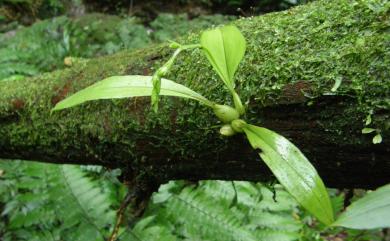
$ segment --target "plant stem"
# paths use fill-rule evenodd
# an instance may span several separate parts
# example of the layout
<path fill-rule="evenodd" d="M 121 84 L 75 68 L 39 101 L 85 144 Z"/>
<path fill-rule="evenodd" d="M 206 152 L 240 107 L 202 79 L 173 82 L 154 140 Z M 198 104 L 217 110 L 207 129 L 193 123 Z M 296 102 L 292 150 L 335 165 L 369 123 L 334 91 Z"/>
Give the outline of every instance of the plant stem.
<path fill-rule="evenodd" d="M 176 50 L 168 61 L 154 73 L 153 78 L 153 88 L 151 97 L 151 101 L 153 109 L 157 114 L 158 110 L 159 98 L 161 83 L 161 78 L 167 75 L 172 67 L 177 57 L 180 53 L 180 52 L 184 50 L 198 48 L 202 46 L 200 44 L 182 45 L 178 44 L 180 43 L 172 42 L 175 46 Z M 214 104 L 210 103 L 210 107 L 214 106 L 212 105 Z"/>
<path fill-rule="evenodd" d="M 122 224 L 123 220 L 123 216 L 124 212 L 128 206 L 135 195 L 136 192 L 134 191 L 128 191 L 128 192 L 125 197 L 121 204 L 119 209 L 117 212 L 117 216 L 115 225 L 113 230 L 108 241 L 115 241 L 117 237 L 120 226 Z"/>
<path fill-rule="evenodd" d="M 197 48 L 201 48 L 201 45 L 199 44 L 192 44 L 190 45 L 183 45 L 180 47 L 182 50 L 193 49 Z"/>

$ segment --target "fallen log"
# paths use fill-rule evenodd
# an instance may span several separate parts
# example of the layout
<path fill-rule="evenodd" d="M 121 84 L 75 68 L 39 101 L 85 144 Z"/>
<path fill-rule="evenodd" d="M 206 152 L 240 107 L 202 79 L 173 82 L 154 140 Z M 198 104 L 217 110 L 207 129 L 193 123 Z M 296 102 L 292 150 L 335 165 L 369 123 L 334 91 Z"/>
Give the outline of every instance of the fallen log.
<path fill-rule="evenodd" d="M 389 76 L 390 56 L 390 42 L 388 34 L 389 5 L 367 0 L 353 3 L 345 0 L 319 1 L 282 12 L 238 20 L 234 24 L 242 31 L 248 42 L 247 52 L 237 74 L 237 89 L 248 108 L 245 118 L 252 123 L 274 130 L 288 138 L 301 149 L 317 169 L 328 186 L 343 188 L 373 188 L 390 182 L 390 80 Z M 172 51 L 165 44 L 134 51 L 125 51 L 114 55 L 73 63 L 73 67 L 32 78 L 0 82 L 0 158 L 32 160 L 55 163 L 96 164 L 123 170 L 129 180 L 142 176 L 157 184 L 176 179 L 196 180 L 211 179 L 262 181 L 272 178 L 268 169 L 261 161 L 256 151 L 252 150 L 243 136 L 238 135 L 231 138 L 224 138 L 218 134 L 217 119 L 209 109 L 189 100 L 163 97 L 159 113 L 155 114 L 150 108 L 149 98 L 95 101 L 67 110 L 50 114 L 50 110 L 62 99 L 108 76 L 138 74 L 149 75 L 169 57 Z M 221 103 L 232 103 L 228 93 L 200 50 L 182 54 L 169 78 L 200 92 L 209 99 Z M 200 40 L 197 33 L 181 38 L 180 43 L 196 43 Z M 378 133 L 383 137 L 382 143 L 373 145 L 371 138 Z M 373 133 L 361 134 L 364 127 L 375 129 Z"/>

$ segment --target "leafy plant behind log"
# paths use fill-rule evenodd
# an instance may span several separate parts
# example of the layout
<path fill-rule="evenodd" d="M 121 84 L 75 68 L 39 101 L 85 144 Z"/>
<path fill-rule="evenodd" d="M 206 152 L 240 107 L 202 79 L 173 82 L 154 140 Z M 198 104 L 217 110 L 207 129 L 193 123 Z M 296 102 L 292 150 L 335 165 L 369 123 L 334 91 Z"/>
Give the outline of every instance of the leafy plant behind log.
<path fill-rule="evenodd" d="M 114 76 L 101 81 L 81 91 L 58 103 L 53 110 L 54 111 L 72 107 L 91 100 L 120 98 L 144 96 L 151 96 L 151 102 L 154 112 L 158 111 L 160 95 L 172 96 L 193 99 L 212 109 L 219 120 L 223 123 L 220 129 L 220 135 L 229 136 L 244 132 L 252 148 L 260 150 L 259 155 L 271 170 L 278 180 L 295 199 L 301 205 L 321 222 L 328 226 L 334 223 L 334 218 L 333 210 L 328 193 L 324 184 L 316 170 L 300 150 L 286 138 L 266 128 L 249 124 L 241 118 L 245 113 L 245 107 L 235 89 L 235 82 L 234 75 L 245 53 L 246 43 L 244 37 L 235 26 L 226 26 L 206 31 L 201 35 L 200 44 L 184 45 L 174 42 L 169 46 L 176 50 L 171 58 L 151 76 L 132 75 L 128 76 Z M 232 96 L 234 107 L 214 103 L 193 90 L 172 81 L 163 78 L 168 74 L 181 51 L 201 48 L 208 60 L 223 82 Z M 371 228 L 389 226 L 389 221 L 383 220 L 369 227 Z M 389 201 L 382 196 L 380 201 L 387 205 L 384 209 L 389 210 Z M 347 221 L 335 223 L 334 225 L 346 226 Z M 366 228 L 358 225 L 354 228 Z"/>
<path fill-rule="evenodd" d="M 173 181 L 160 187 L 159 191 L 154 194 L 143 217 L 135 223 L 134 219 L 128 212 L 126 217 L 129 222 L 125 222 L 121 225 L 118 240 L 167 240 L 171 241 L 188 240 L 211 240 L 216 241 L 241 240 L 294 241 L 302 237 L 303 229 L 308 227 L 303 218 L 295 218 L 302 214 L 293 198 L 279 185 L 269 186 L 247 182 L 213 181 L 202 181 L 196 184 L 190 184 L 183 181 Z M 115 212 L 124 196 L 127 187 L 118 180 L 119 170 L 107 170 L 99 166 L 83 166 L 47 164 L 32 162 L 15 161 L 11 163 L 0 161 L 0 205 L 4 205 L 1 215 L 0 226 L 0 236 L 2 241 L 26 240 L 33 241 L 72 240 L 101 241 L 106 240 L 114 225 Z M 313 234 L 317 234 L 317 230 L 309 229 Z"/>

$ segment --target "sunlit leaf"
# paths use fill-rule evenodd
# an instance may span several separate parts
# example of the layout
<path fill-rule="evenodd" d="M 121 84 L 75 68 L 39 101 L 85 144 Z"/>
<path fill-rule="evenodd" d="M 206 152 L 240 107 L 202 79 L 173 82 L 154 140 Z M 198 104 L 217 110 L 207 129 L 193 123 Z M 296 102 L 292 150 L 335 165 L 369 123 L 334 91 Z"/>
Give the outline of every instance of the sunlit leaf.
<path fill-rule="evenodd" d="M 367 125 L 371 124 L 372 120 L 371 114 L 370 114 L 366 117 L 365 124 L 366 125 Z"/>
<path fill-rule="evenodd" d="M 379 133 L 375 135 L 372 141 L 374 145 L 375 144 L 378 144 L 382 142 L 382 138 L 381 133 L 380 135 Z"/>
<path fill-rule="evenodd" d="M 204 51 L 206 56 L 213 67 L 222 79 L 230 91 L 234 89 L 234 75 L 236 71 L 238 66 L 244 55 L 246 47 L 246 43 L 243 36 L 237 27 L 230 25 L 203 32 L 201 39 L 201 46 Z"/>
<path fill-rule="evenodd" d="M 342 82 L 342 78 L 341 77 L 337 77 L 335 80 L 334 86 L 333 86 L 331 90 L 332 92 L 336 92 L 337 90 L 340 86 Z"/>
<path fill-rule="evenodd" d="M 332 226 L 341 226 L 349 228 L 358 229 L 366 229 L 383 228 L 390 227 L 390 184 L 389 184 L 379 188 L 375 191 L 369 193 L 362 198 L 352 203 L 340 216 Z"/>
<path fill-rule="evenodd" d="M 299 149 L 284 137 L 268 129 L 251 125 L 247 125 L 244 129 L 248 139 L 253 148 L 261 150 L 260 156 L 271 170 L 279 181 L 291 194 L 299 203 L 320 221 L 329 226 L 334 220 L 332 206 L 326 189 L 320 177 L 315 169 Z"/>
<path fill-rule="evenodd" d="M 362 134 L 366 134 L 371 133 L 375 131 L 375 129 L 371 128 L 363 128 L 362 130 Z"/>
<path fill-rule="evenodd" d="M 56 105 L 53 111 L 72 107 L 83 103 L 87 101 L 102 99 L 127 98 L 130 97 L 151 96 L 153 87 L 152 81 L 152 77 L 150 76 L 130 75 L 132 76 L 113 76 L 96 83 L 82 90 L 60 102 Z M 213 103 L 194 91 L 182 85 L 166 79 L 161 79 L 161 88 L 160 95 L 171 96 L 194 99 L 208 106 L 213 106 Z"/>

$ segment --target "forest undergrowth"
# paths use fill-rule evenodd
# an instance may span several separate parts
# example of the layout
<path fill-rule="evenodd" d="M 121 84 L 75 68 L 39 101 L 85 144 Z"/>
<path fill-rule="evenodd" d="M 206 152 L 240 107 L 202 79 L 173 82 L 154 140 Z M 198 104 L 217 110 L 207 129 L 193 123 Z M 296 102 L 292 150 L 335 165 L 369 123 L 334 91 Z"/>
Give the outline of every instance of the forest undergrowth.
<path fill-rule="evenodd" d="M 161 186 L 158 192 L 154 194 L 142 216 L 138 217 L 132 215 L 131 208 L 125 214 L 124 222 L 120 227 L 118 240 L 187 240 L 234 241 L 263 240 L 267 241 L 318 240 L 347 240 L 351 241 L 386 240 L 385 230 L 361 231 L 352 231 L 339 228 L 323 230 L 319 223 L 300 208 L 296 202 L 280 185 L 273 183 L 262 183 L 219 181 L 204 181 L 196 182 L 172 181 Z M 120 175 L 120 170 L 108 170 L 98 166 L 55 165 L 21 161 L 12 161 L 0 160 L 0 239 L 5 241 L 24 240 L 34 241 L 55 240 L 107 240 L 115 224 L 116 213 L 127 191 L 127 187 L 117 179 Z M 196 31 L 228 22 L 236 18 L 232 16 L 212 15 L 189 19 L 187 15 L 162 14 L 146 25 L 137 18 L 98 14 L 88 14 L 77 18 L 61 16 L 40 21 L 28 27 L 19 27 L 0 34 L 0 81 L 11 81 L 32 76 L 82 63 L 90 58 L 115 53 L 124 49 L 135 49 L 177 38 L 191 31 Z M 345 190 L 330 190 L 335 214 L 343 210 Z M 354 199 L 358 198 L 362 192 L 356 192 Z"/>

